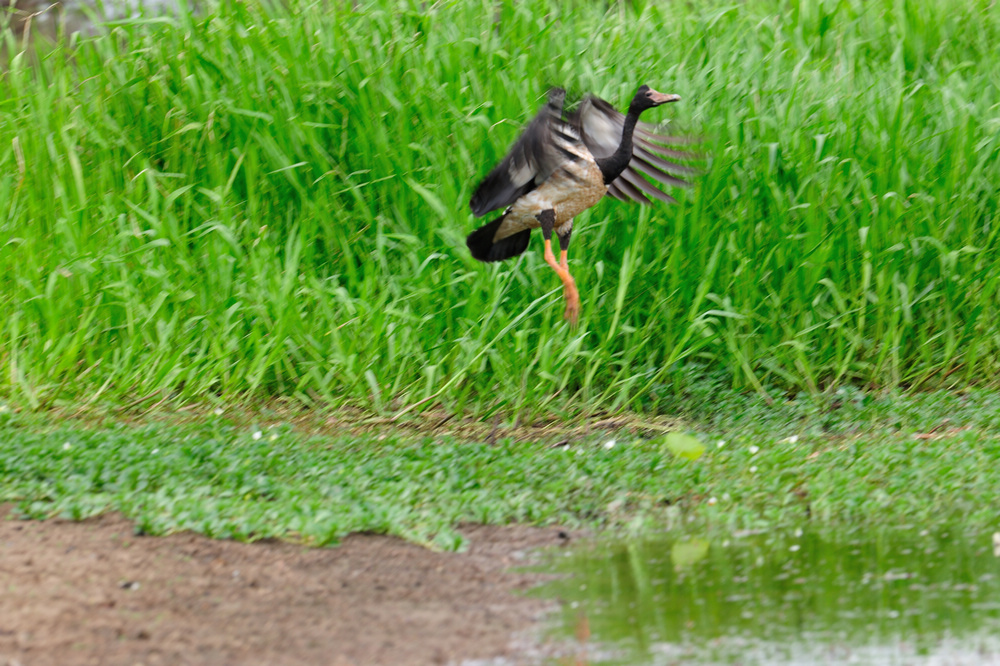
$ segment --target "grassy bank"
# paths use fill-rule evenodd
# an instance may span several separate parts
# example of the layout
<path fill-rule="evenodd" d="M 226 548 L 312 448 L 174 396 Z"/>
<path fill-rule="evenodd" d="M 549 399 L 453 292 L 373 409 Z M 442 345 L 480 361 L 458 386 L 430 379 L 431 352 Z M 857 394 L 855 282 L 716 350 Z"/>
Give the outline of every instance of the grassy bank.
<path fill-rule="evenodd" d="M 759 399 L 715 393 L 713 413 L 684 427 L 706 445 L 704 456 L 693 461 L 673 456 L 656 424 L 633 422 L 623 431 L 607 432 L 597 425 L 522 439 L 511 437 L 511 423 L 499 423 L 496 443 L 456 435 L 458 423 L 422 433 L 376 428 L 352 432 L 320 422 L 291 424 L 272 415 L 196 415 L 187 423 L 87 424 L 7 411 L 0 415 L 0 502 L 14 501 L 22 515 L 82 517 L 115 509 L 134 519 L 140 531 L 157 534 L 186 528 L 217 537 L 248 539 L 276 537 L 326 545 L 353 531 L 387 533 L 448 549 L 462 545 L 454 527 L 463 522 L 553 524 L 591 529 L 690 529 L 704 532 L 811 525 L 834 529 L 918 525 L 929 528 L 960 523 L 964 529 L 995 529 L 1000 493 L 995 471 L 1000 460 L 1000 400 L 990 392 L 928 394 L 918 399 L 875 399 L 847 391 L 821 410 L 809 399 L 766 408 Z"/>
<path fill-rule="evenodd" d="M 128 404 L 140 407 L 192 401 L 251 402 L 281 395 L 309 404 L 351 405 L 386 413 L 441 404 L 453 412 L 562 413 L 601 407 L 662 412 L 702 369 L 723 373 L 731 386 L 816 391 L 847 384 L 924 388 L 982 382 L 999 371 L 998 246 L 1000 12 L 986 0 L 791 2 L 600 3 L 527 1 L 514 3 L 292 3 L 285 9 L 258 3 L 208 3 L 198 16 L 118 22 L 107 35 L 23 53 L 19 39 L 5 35 L 10 63 L 0 80 L 0 393 L 17 406 Z M 599 93 L 620 106 L 640 81 L 685 97 L 656 116 L 703 137 L 713 163 L 677 206 L 642 210 L 607 201 L 578 220 L 573 263 L 585 305 L 578 331 L 562 324 L 558 283 L 536 252 L 502 266 L 485 267 L 470 260 L 462 238 L 475 225 L 466 205 L 471 189 L 505 148 L 552 82 Z"/>

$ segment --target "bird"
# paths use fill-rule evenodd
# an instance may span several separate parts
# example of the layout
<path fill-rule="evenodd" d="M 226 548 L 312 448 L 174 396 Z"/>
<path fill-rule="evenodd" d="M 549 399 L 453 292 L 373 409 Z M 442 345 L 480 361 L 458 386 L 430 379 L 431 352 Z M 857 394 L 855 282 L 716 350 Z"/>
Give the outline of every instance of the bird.
<path fill-rule="evenodd" d="M 542 228 L 545 260 L 562 281 L 566 306 L 564 318 L 575 327 L 580 313 L 579 291 L 568 267 L 568 253 L 574 217 L 609 195 L 620 200 L 651 204 L 650 197 L 673 204 L 676 200 L 650 183 L 640 173 L 668 186 L 688 186 L 681 176 L 694 170 L 665 158 L 686 158 L 686 153 L 660 144 L 676 145 L 687 141 L 657 134 L 653 126 L 638 120 L 643 111 L 682 99 L 679 95 L 660 93 L 644 84 L 637 89 L 625 115 L 617 111 L 610 103 L 589 93 L 573 111 L 564 110 L 566 90 L 552 87 L 543 108 L 533 118 L 503 158 L 478 184 L 469 203 L 476 218 L 503 208 L 501 216 L 467 235 L 466 244 L 474 258 L 483 262 L 497 262 L 520 255 L 528 248 L 532 228 Z M 560 258 L 557 263 L 552 248 L 553 231 L 560 243 Z"/>

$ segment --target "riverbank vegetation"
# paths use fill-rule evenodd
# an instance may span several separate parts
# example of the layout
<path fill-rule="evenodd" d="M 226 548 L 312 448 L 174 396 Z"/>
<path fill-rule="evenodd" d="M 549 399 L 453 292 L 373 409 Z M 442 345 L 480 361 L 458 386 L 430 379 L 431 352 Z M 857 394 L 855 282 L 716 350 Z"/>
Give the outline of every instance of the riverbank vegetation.
<path fill-rule="evenodd" d="M 109 510 L 121 511 L 146 535 L 189 529 L 216 537 L 250 540 L 273 537 L 317 545 L 330 544 L 353 532 L 387 533 L 447 550 L 463 546 L 456 526 L 466 523 L 501 524 L 516 522 L 608 532 L 689 531 L 700 535 L 809 525 L 814 529 L 851 530 L 910 525 L 925 529 L 960 526 L 967 531 L 995 530 L 1000 491 L 994 475 L 1000 452 L 1000 402 L 993 391 L 874 397 L 846 390 L 822 410 L 809 398 L 767 407 L 757 396 L 716 395 L 705 385 L 699 422 L 626 420 L 552 425 L 529 433 L 507 422 L 496 424 L 493 438 L 463 431 L 455 421 L 418 431 L 394 428 L 383 423 L 335 423 L 307 415 L 188 413 L 187 418 L 53 422 L 49 414 L 0 412 L 0 504 L 12 501 L 19 516 L 82 518 Z M 677 455 L 666 432 L 687 432 L 705 447 L 701 457 Z"/>

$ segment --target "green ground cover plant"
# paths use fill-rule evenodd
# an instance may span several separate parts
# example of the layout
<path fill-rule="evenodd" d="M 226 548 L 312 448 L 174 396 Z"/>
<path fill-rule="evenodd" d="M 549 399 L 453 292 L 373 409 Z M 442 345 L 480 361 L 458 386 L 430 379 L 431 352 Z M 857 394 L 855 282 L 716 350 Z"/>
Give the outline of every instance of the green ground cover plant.
<path fill-rule="evenodd" d="M 501 437 L 492 444 L 451 435 L 374 429 L 367 433 L 314 433 L 285 421 L 246 420 L 248 415 L 210 414 L 183 423 L 149 420 L 144 423 L 57 421 L 38 413 L 0 412 L 0 503 L 13 502 L 20 515 L 39 518 L 59 515 L 77 519 L 116 509 L 134 520 L 139 533 L 156 534 L 188 529 L 216 537 L 250 540 L 275 537 L 322 546 L 353 532 L 389 533 L 442 549 L 461 548 L 462 540 L 455 527 L 463 523 L 504 524 L 514 522 L 612 531 L 691 530 L 702 533 L 808 525 L 821 529 L 864 529 L 906 525 L 929 529 L 960 524 L 964 530 L 994 530 L 1000 491 L 995 472 L 1000 455 L 1000 398 L 992 391 L 927 393 L 916 399 L 903 396 L 874 397 L 846 390 L 825 407 L 806 397 L 768 407 L 759 399 L 700 388 L 714 398 L 675 429 L 699 439 L 706 451 L 696 461 L 674 454 L 666 436 L 637 424 L 628 431 L 583 433 L 524 439 Z"/>
<path fill-rule="evenodd" d="M 0 391 L 14 407 L 128 405 L 140 408 L 198 402 L 257 404 L 281 396 L 311 406 L 351 406 L 392 415 L 440 405 L 456 414 L 571 415 L 601 409 L 664 412 L 683 394 L 691 373 L 721 373 L 735 390 L 830 391 L 842 386 L 919 389 L 993 383 L 1000 356 L 997 201 L 1000 184 L 1000 11 L 987 0 L 868 0 L 753 2 L 495 2 L 247 3 L 223 0 L 201 4 L 197 13 L 116 21 L 101 35 L 26 46 L 20 34 L 4 32 L 7 62 L 0 81 Z M 641 81 L 685 98 L 664 112 L 674 130 L 700 136 L 711 161 L 676 206 L 643 209 L 609 201 L 578 218 L 573 263 L 584 302 L 580 328 L 562 323 L 558 287 L 536 251 L 499 266 L 482 266 L 468 256 L 463 236 L 475 226 L 467 207 L 469 194 L 555 84 L 599 94 L 621 106 Z"/>

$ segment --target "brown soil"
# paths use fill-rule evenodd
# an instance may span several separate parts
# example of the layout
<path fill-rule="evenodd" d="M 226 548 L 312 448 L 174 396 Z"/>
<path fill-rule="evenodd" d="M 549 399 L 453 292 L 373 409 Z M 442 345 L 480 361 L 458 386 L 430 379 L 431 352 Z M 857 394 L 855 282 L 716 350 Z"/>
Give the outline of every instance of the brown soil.
<path fill-rule="evenodd" d="M 278 542 L 248 544 L 214 540 L 188 533 L 159 538 L 134 536 L 131 522 L 112 514 L 78 523 L 57 520 L 34 522 L 7 519 L 7 511 L 0 506 L 0 666 L 76 665 L 237 664 L 411 665 L 459 663 L 536 664 L 542 653 L 538 629 L 549 604 L 517 594 L 541 580 L 539 575 L 511 571 L 528 562 L 531 549 L 565 541 L 557 529 L 468 527 L 463 532 L 470 544 L 465 553 L 436 553 L 388 536 L 352 535 L 335 548 L 314 549 Z"/>

